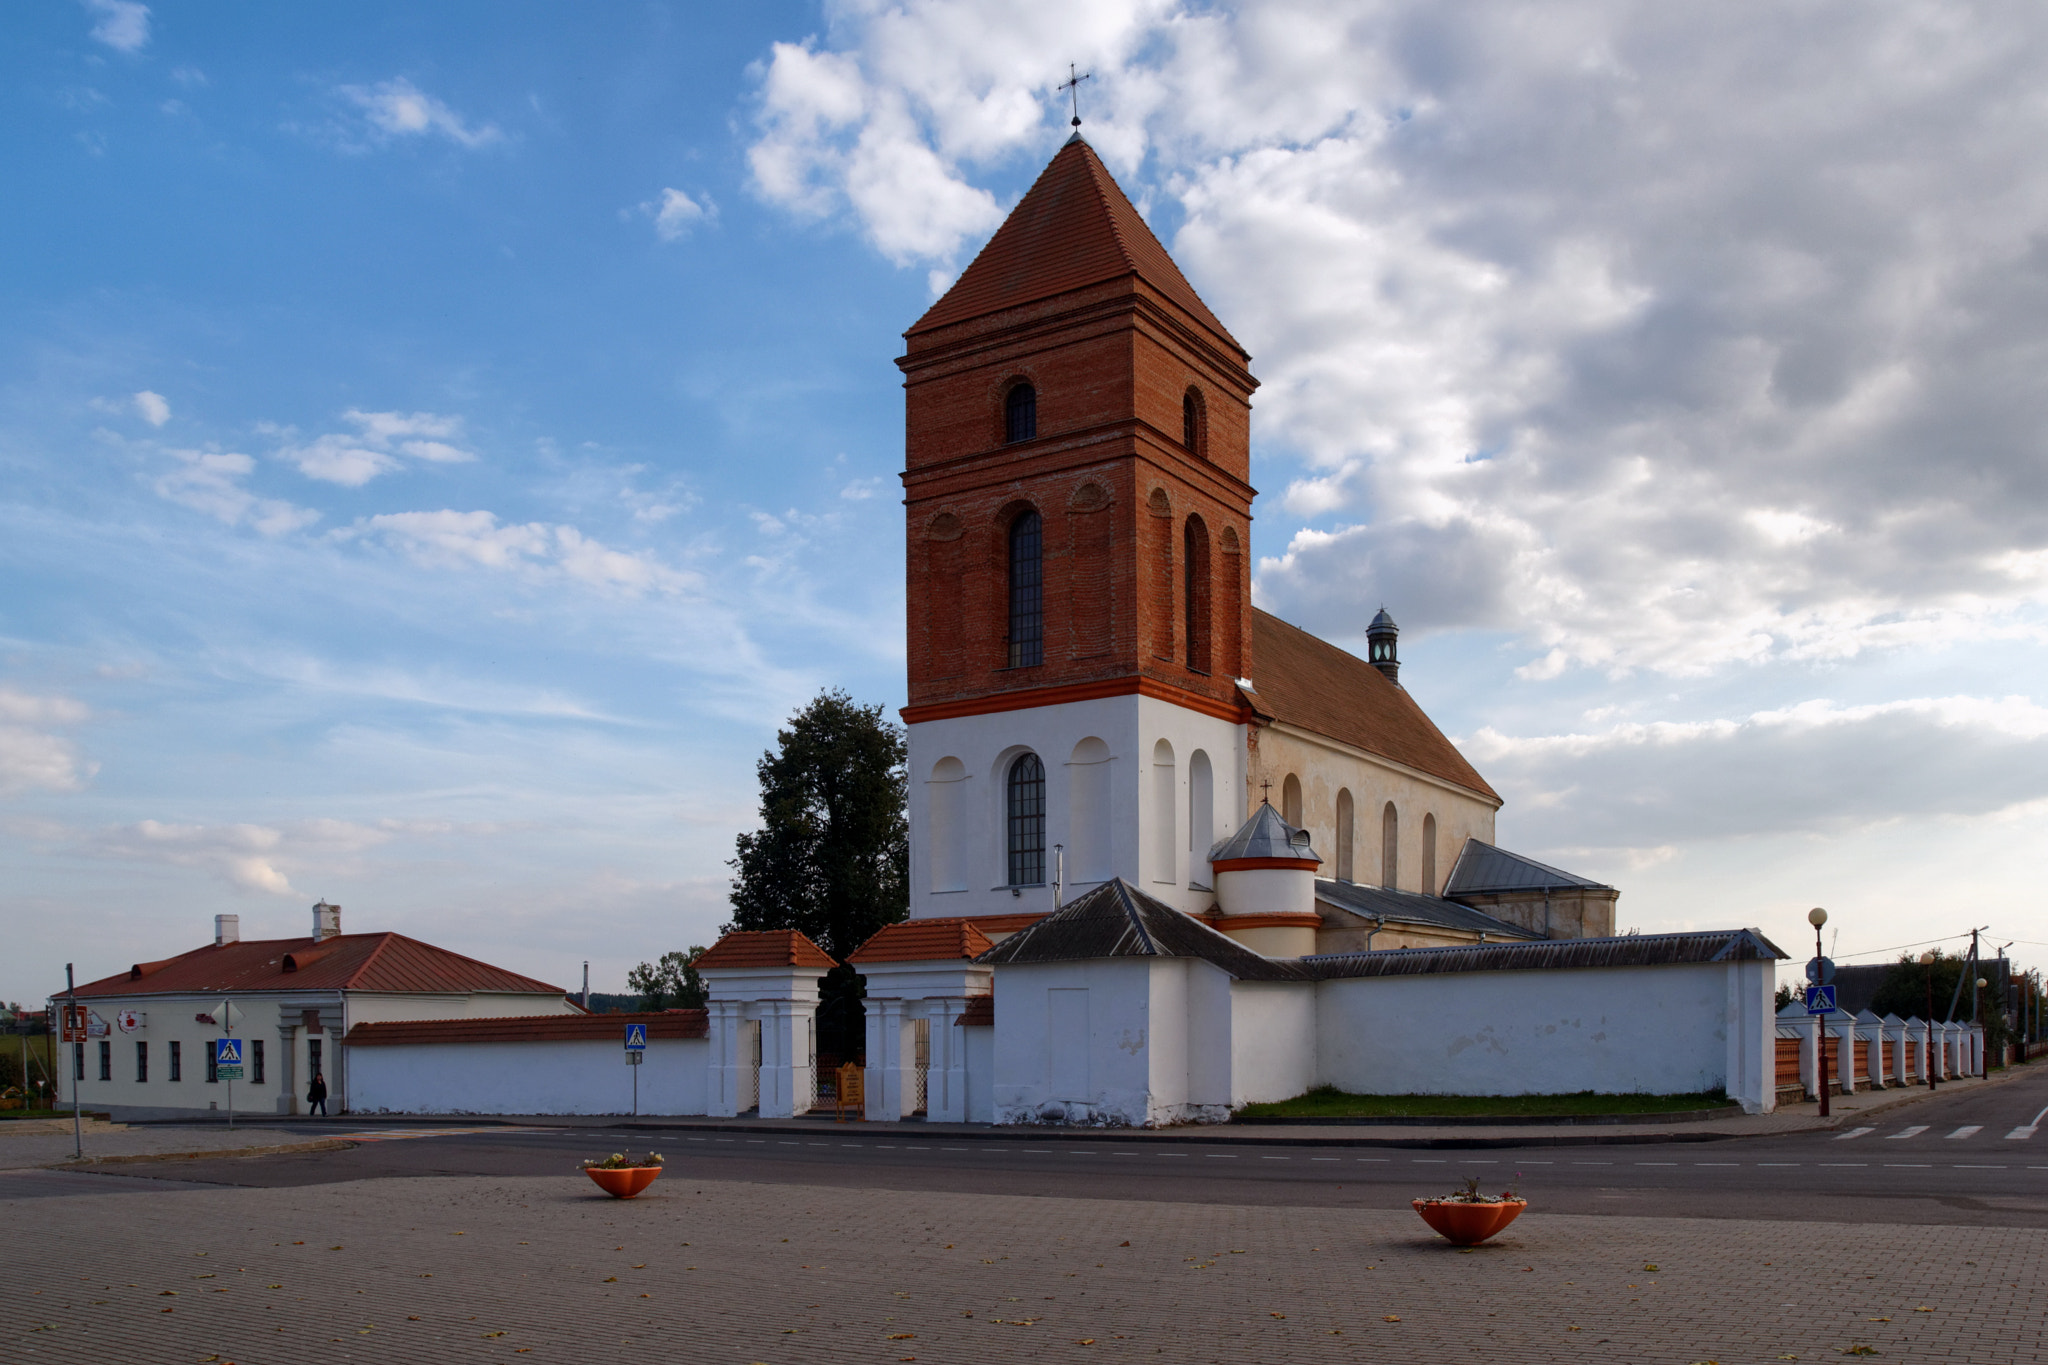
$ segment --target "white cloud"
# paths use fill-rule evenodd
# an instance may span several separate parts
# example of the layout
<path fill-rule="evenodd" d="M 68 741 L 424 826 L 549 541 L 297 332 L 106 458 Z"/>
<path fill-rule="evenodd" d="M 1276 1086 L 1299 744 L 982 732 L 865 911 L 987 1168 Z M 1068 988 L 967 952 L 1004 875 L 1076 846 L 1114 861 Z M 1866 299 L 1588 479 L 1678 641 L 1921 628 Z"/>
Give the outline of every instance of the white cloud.
<path fill-rule="evenodd" d="M 309 478 L 357 488 L 379 475 L 403 468 L 402 455 L 433 463 L 458 463 L 476 460 L 475 453 L 448 443 L 447 438 L 460 438 L 463 419 L 429 413 L 368 412 L 350 409 L 342 417 L 357 428 L 353 433 L 327 433 L 306 442 L 282 446 L 277 454 Z"/>
<path fill-rule="evenodd" d="M 245 488 L 242 481 L 255 469 L 255 461 L 245 454 L 209 450 L 169 449 L 164 452 L 176 462 L 173 468 L 153 481 L 156 493 L 168 500 L 211 516 L 231 526 L 249 525 L 265 536 L 279 536 L 308 525 L 319 518 L 319 513 L 282 500 L 259 497 Z"/>
<path fill-rule="evenodd" d="M 1072 56 L 1093 68 L 1084 130 L 1141 205 L 1171 207 L 1175 258 L 1257 359 L 1259 444 L 1280 461 L 1261 514 L 1294 521 L 1286 552 L 1261 564 L 1261 598 L 1313 629 L 1345 633 L 1383 597 L 1410 631 L 1486 627 L 1518 638 L 1534 679 L 1576 668 L 1692 674 L 1776 659 L 1823 660 L 2010 629 L 2048 598 L 2048 465 L 2039 458 L 2048 394 L 2034 379 L 2048 360 L 2047 107 L 2021 54 L 2048 46 L 2048 10 L 1884 8 L 1832 0 L 1794 10 L 1755 2 L 1706 10 L 1572 0 L 1535 10 L 1504 0 L 1457 7 L 1395 0 L 1338 8 L 1296 0 L 1240 8 L 1137 1 L 993 8 L 961 0 L 835 7 L 826 33 L 765 55 L 751 164 L 757 192 L 796 215 L 844 218 L 890 259 L 946 277 L 1001 217 L 984 183 L 1042 165 L 1064 130 L 1050 86 Z"/>
<path fill-rule="evenodd" d="M 337 89 L 342 97 L 360 109 L 376 141 L 439 135 L 465 148 L 476 149 L 500 141 L 504 136 L 494 124 L 473 125 L 442 101 L 418 89 L 410 80 L 401 77 L 371 86 L 345 85 Z"/>
<path fill-rule="evenodd" d="M 139 414 L 154 427 L 162 427 L 170 418 L 171 412 L 168 402 L 162 395 L 145 389 L 133 395 L 133 403 Z"/>
<path fill-rule="evenodd" d="M 501 524 L 490 511 L 440 511 L 385 514 L 369 517 L 336 534 L 345 539 L 373 539 L 428 567 L 515 570 L 536 578 L 559 577 L 622 592 L 684 593 L 701 586 L 697 575 L 671 569 L 650 556 L 613 549 L 585 536 L 576 527 L 543 523 Z"/>
<path fill-rule="evenodd" d="M 74 745 L 48 728 L 78 724 L 90 714 L 84 705 L 67 697 L 28 694 L 0 685 L 0 795 L 14 795 L 30 790 L 77 791 L 97 769 L 97 764 L 82 762 Z"/>
<path fill-rule="evenodd" d="M 265 825 L 252 823 L 184 824 L 148 819 L 83 834 L 80 842 L 95 855 L 135 862 L 201 870 L 239 889 L 297 898 L 306 895 L 292 884 L 291 875 L 350 873 L 360 869 L 359 855 L 403 837 L 433 837 L 455 829 L 448 823 L 386 820 L 369 823 L 319 818 Z"/>
<path fill-rule="evenodd" d="M 147 46 L 151 36 L 149 7 L 134 0 L 82 0 L 84 7 L 98 18 L 90 31 L 90 37 L 118 51 L 133 54 Z"/>
<path fill-rule="evenodd" d="M 663 188 L 659 202 L 649 202 L 640 204 L 641 212 L 651 217 L 656 234 L 662 241 L 673 242 L 685 237 L 693 227 L 715 215 L 715 209 L 707 198 L 702 204 L 678 189 Z"/>

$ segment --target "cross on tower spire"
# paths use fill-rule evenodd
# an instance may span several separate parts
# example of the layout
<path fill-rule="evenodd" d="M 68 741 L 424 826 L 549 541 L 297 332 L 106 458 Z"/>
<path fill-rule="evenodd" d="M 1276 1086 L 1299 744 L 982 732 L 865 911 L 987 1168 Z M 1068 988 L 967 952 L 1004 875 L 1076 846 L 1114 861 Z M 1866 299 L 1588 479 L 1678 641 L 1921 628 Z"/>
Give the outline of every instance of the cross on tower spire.
<path fill-rule="evenodd" d="M 1077 73 L 1076 64 L 1070 63 L 1070 80 L 1059 85 L 1059 90 L 1072 92 L 1072 102 L 1073 115 L 1071 119 L 1071 126 L 1077 129 L 1081 126 L 1082 121 L 1078 111 L 1078 89 L 1081 82 L 1092 78 L 1092 73 Z"/>

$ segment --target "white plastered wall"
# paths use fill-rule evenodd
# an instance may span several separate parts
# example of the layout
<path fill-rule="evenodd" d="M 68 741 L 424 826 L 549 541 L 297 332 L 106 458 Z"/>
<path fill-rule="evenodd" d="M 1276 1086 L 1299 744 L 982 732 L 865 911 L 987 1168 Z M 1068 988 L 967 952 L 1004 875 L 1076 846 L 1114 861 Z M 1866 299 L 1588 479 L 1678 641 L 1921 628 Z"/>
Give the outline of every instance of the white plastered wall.
<path fill-rule="evenodd" d="M 1301 1094 L 1316 1084 L 1318 1047 L 1316 987 L 1310 983 L 1234 981 L 1229 988 L 1231 1105 L 1284 1100 Z"/>
<path fill-rule="evenodd" d="M 1691 1093 L 1721 1088 L 1758 1111 L 1770 1108 L 1768 1039 L 1774 1037 L 1767 984 L 1772 964 L 1737 963 L 1643 967 L 1397 976 L 1324 981 L 1317 986 L 1317 1082 L 1358 1093 L 1501 1095 L 1563 1093 Z"/>
<path fill-rule="evenodd" d="M 1245 726 L 1159 700 L 1132 695 L 911 724 L 907 729 L 910 780 L 911 917 L 977 916 L 1052 909 L 1050 887 L 1023 888 L 1016 896 L 1007 884 L 1004 832 L 1005 782 L 1010 762 L 1027 750 L 1038 755 L 1046 770 L 1046 836 L 1048 877 L 1055 843 L 1077 853 L 1069 862 L 1065 894 L 1069 901 L 1109 875 L 1119 875 L 1176 908 L 1196 913 L 1212 904 L 1205 847 L 1190 849 L 1195 837 L 1226 838 L 1245 817 Z M 1197 750 L 1208 759 L 1209 829 L 1190 808 L 1190 775 Z M 1074 818 L 1077 798 L 1084 806 L 1100 802 L 1105 831 L 1081 829 Z M 1107 848 L 1100 867 L 1085 866 L 1091 841 Z M 1157 763 L 1162 740 L 1174 761 L 1164 774 Z M 934 841 L 950 831 L 953 846 L 939 850 Z"/>
<path fill-rule="evenodd" d="M 1303 822 L 1324 862 L 1319 876 L 1339 877 L 1337 823 L 1339 791 L 1351 791 L 1354 814 L 1354 862 L 1350 881 L 1373 886 L 1382 885 L 1383 813 L 1388 800 L 1394 803 L 1398 817 L 1397 889 L 1437 894 L 1468 837 L 1493 844 L 1498 804 L 1476 793 L 1308 732 L 1277 724 L 1260 728 L 1250 779 L 1248 813 L 1260 800 L 1259 782 L 1270 781 L 1273 804 L 1279 810 L 1284 780 L 1290 774 L 1300 778 L 1303 794 Z M 1436 818 L 1435 886 L 1422 886 L 1423 826 L 1428 814 Z"/>
<path fill-rule="evenodd" d="M 619 1039 L 606 1040 L 349 1046 L 354 1112 L 463 1115 L 575 1114 L 612 1115 L 633 1113 L 634 1072 L 638 1072 L 638 1113 L 645 1115 L 700 1115 L 706 1113 L 707 1040 L 651 1038 L 640 1066 L 628 1065 Z"/>

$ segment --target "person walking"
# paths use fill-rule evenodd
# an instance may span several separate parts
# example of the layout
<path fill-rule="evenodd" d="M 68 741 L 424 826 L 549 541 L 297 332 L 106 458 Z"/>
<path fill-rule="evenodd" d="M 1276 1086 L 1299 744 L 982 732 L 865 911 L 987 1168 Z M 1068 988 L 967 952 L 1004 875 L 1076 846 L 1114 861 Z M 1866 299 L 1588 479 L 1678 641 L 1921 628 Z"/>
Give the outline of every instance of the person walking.
<path fill-rule="evenodd" d="M 309 1084 L 306 1097 L 309 1105 L 309 1116 L 314 1113 L 327 1116 L 325 1105 L 328 1093 L 328 1089 L 322 1073 L 316 1070 L 313 1075 Z"/>

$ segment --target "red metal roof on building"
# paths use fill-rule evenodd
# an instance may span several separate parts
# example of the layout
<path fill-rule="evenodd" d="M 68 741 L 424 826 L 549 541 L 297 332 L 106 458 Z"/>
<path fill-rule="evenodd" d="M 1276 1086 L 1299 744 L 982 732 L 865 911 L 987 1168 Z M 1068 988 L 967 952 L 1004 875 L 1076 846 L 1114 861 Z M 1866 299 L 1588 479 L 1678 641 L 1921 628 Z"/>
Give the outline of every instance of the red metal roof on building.
<path fill-rule="evenodd" d="M 1200 298 L 1089 145 L 1076 136 L 1065 145 L 948 292 L 905 334 L 909 336 L 1119 278 L 1136 276 L 1241 355 L 1243 351 Z"/>
<path fill-rule="evenodd" d="M 393 932 L 339 935 L 319 941 L 309 938 L 241 941 L 207 946 L 158 962 L 136 964 L 127 971 L 77 987 L 81 999 L 132 995 L 337 989 L 389 993 L 465 993 L 478 992 L 563 995 L 563 989 Z"/>
<path fill-rule="evenodd" d="M 625 1025 L 635 1023 L 645 1025 L 649 1039 L 690 1039 L 708 1036 L 708 1013 L 703 1009 L 641 1013 L 546 1015 L 364 1023 L 353 1026 L 344 1040 L 351 1046 L 570 1041 L 603 1041 L 623 1045 Z"/>
<path fill-rule="evenodd" d="M 697 970 L 799 967 L 829 970 L 838 964 L 804 934 L 794 930 L 769 930 L 765 931 L 736 931 L 726 934 L 695 961 Z"/>
<path fill-rule="evenodd" d="M 994 944 L 969 918 L 911 919 L 886 926 L 856 949 L 848 958 L 849 964 L 930 960 L 949 960 L 973 958 Z"/>
<path fill-rule="evenodd" d="M 1252 624 L 1256 692 L 1244 694 L 1260 715 L 1306 729 L 1403 764 L 1499 802 L 1499 796 L 1425 714 L 1409 693 L 1389 680 L 1371 664 L 1255 607 Z"/>

